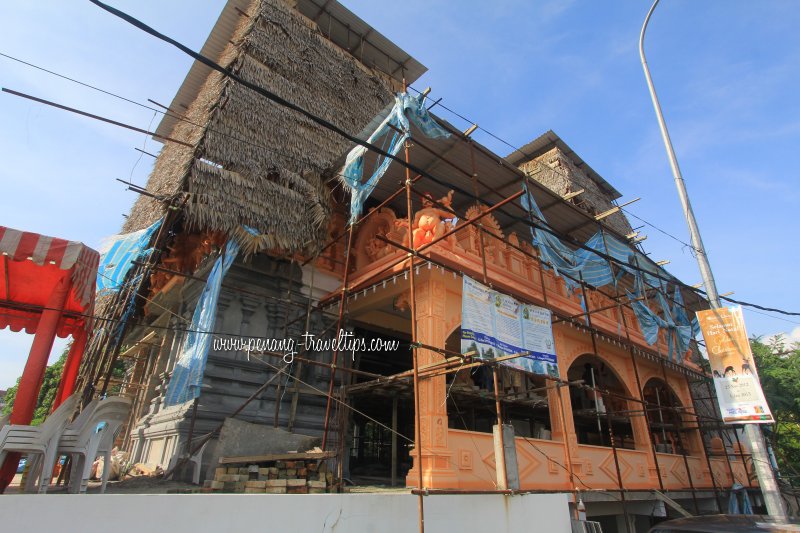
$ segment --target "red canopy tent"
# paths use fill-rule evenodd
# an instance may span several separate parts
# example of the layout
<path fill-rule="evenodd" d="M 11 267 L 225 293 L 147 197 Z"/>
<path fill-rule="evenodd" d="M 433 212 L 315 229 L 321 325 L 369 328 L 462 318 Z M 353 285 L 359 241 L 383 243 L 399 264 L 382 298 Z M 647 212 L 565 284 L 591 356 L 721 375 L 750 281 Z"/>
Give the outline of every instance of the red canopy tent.
<path fill-rule="evenodd" d="M 73 343 L 65 363 L 54 408 L 73 392 L 88 335 L 91 329 L 99 253 L 79 242 L 60 239 L 0 226 L 0 329 L 8 327 L 13 331 L 24 331 L 35 335 L 17 392 L 10 420 L 11 424 L 29 424 L 32 419 L 51 349 L 56 335 L 63 338 L 72 335 Z M 5 488 L 15 472 L 19 457 L 8 455 L 0 473 L 0 492 Z"/>

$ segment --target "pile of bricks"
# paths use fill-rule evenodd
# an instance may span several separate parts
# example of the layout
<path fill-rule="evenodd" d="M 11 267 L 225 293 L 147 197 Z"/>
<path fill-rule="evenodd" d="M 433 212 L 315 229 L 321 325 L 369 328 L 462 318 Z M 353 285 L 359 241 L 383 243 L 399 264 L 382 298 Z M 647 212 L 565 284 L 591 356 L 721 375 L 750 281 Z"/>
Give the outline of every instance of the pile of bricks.
<path fill-rule="evenodd" d="M 223 467 L 216 468 L 214 480 L 205 480 L 204 488 L 209 489 L 213 492 L 234 493 L 303 494 L 316 494 L 334 491 L 333 473 L 329 471 L 326 461 L 317 460 L 280 460 L 266 463 Z"/>

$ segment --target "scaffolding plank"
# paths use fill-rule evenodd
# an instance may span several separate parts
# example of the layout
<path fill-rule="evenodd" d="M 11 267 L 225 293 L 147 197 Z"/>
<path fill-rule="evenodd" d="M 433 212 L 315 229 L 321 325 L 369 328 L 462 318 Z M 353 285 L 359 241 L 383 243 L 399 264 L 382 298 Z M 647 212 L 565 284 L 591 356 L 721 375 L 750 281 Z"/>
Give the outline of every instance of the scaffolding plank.
<path fill-rule="evenodd" d="M 220 458 L 219 463 L 224 464 L 259 463 L 263 462 L 299 460 L 315 460 L 333 458 L 336 452 L 330 451 L 324 452 L 312 452 L 296 453 L 274 454 L 247 456 L 238 456 L 224 457 Z"/>

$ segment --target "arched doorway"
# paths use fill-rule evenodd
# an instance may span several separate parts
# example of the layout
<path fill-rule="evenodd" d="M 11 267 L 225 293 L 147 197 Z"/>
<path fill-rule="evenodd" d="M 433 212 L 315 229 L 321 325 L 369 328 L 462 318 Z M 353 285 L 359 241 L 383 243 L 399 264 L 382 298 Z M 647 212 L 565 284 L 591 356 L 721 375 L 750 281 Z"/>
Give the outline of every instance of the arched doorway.
<path fill-rule="evenodd" d="M 690 454 L 689 444 L 691 440 L 683 423 L 683 418 L 682 414 L 684 407 L 675 392 L 661 378 L 650 378 L 643 388 L 643 398 L 646 402 L 649 415 L 650 429 L 651 436 L 657 452 L 679 454 Z"/>
<path fill-rule="evenodd" d="M 576 435 L 579 444 L 602 446 L 611 446 L 611 432 L 613 431 L 614 445 L 619 448 L 635 449 L 635 442 L 631 419 L 632 414 L 639 410 L 639 406 L 631 407 L 630 402 L 619 396 L 631 396 L 620 378 L 603 359 L 593 354 L 586 354 L 577 358 L 570 367 L 567 374 L 568 380 L 572 382 L 582 380 L 587 387 L 570 386 L 571 405 Z M 596 392 L 593 388 L 611 393 L 606 396 Z"/>

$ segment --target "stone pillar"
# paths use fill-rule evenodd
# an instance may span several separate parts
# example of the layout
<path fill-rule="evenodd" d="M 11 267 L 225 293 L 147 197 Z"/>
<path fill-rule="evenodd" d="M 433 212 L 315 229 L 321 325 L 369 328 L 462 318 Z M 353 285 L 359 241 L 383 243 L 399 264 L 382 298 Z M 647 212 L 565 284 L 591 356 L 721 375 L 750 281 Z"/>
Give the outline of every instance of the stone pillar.
<path fill-rule="evenodd" d="M 446 377 L 441 375 L 428 378 L 420 378 L 419 398 L 420 408 L 420 436 L 422 447 L 423 484 L 425 488 L 459 488 L 454 455 L 448 447 L 448 422 L 446 400 Z M 416 312 L 417 342 L 432 346 L 444 348 L 446 339 L 446 313 L 448 307 L 460 310 L 460 301 L 451 296 L 449 302 L 444 277 L 439 271 L 422 268 L 416 279 Z M 444 360 L 444 356 L 436 351 L 418 349 L 418 363 L 421 368 Z M 416 449 L 410 454 L 414 461 L 414 467 L 409 471 L 406 481 L 407 486 L 418 486 Z"/>
<path fill-rule="evenodd" d="M 174 364 L 174 359 L 179 344 L 180 334 L 176 333 L 175 328 L 185 327 L 183 323 L 176 318 L 171 318 L 168 323 L 170 327 L 165 331 L 162 340 L 155 366 L 148 381 L 145 399 L 145 404 L 148 410 L 146 415 L 153 415 L 159 412 L 165 391 L 168 383 L 170 370 L 170 365 Z"/>
<path fill-rule="evenodd" d="M 553 441 L 558 441 L 562 442 L 566 439 L 573 456 L 577 455 L 577 439 L 574 428 L 574 424 L 571 406 L 571 400 L 569 386 L 563 386 L 560 391 L 554 388 L 548 389 L 547 394 L 549 409 L 551 429 L 551 437 Z M 562 414 L 562 404 L 563 406 L 563 417 Z"/>

